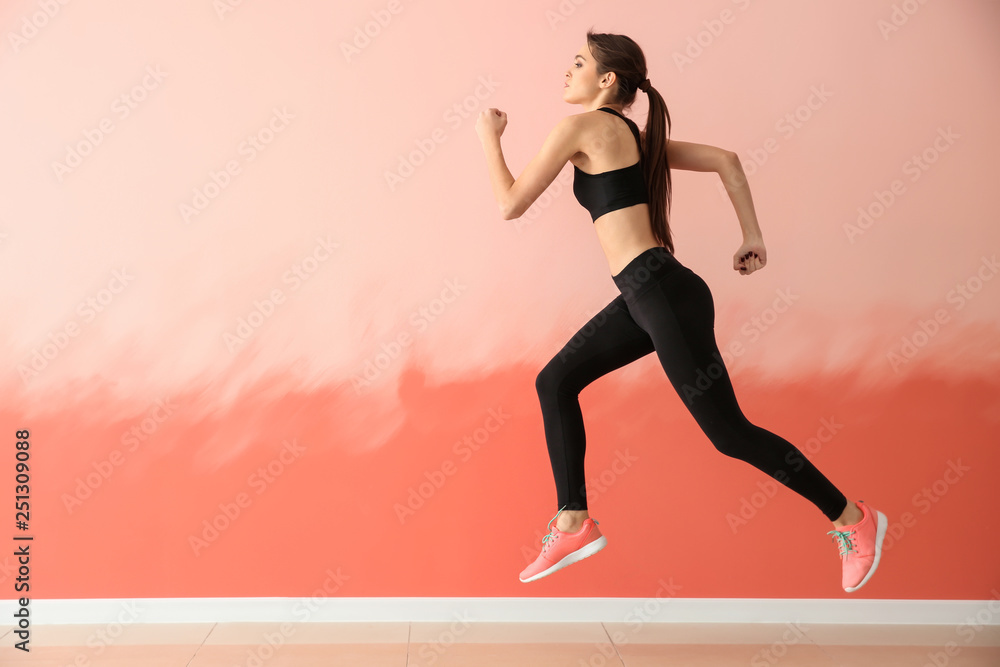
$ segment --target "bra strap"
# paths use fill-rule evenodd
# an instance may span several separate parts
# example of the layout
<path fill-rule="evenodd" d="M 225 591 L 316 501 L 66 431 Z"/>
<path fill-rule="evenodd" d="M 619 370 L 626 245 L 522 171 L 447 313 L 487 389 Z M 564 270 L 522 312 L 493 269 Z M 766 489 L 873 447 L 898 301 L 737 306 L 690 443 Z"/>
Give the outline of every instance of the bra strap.
<path fill-rule="evenodd" d="M 642 155 L 642 144 L 639 131 L 637 125 L 630 119 L 613 109 L 605 107 L 598 107 L 599 110 L 611 113 L 624 120 L 632 132 L 636 140 L 640 150 L 640 155 Z"/>

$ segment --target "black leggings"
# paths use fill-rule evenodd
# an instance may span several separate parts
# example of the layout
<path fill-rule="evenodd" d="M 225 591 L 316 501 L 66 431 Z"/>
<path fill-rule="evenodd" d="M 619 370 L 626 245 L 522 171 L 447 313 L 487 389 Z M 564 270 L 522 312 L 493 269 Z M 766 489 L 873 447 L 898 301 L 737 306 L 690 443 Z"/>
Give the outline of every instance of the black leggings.
<path fill-rule="evenodd" d="M 545 436 L 557 490 L 559 509 L 587 510 L 584 465 L 586 443 L 583 419 L 578 397 L 582 389 L 598 378 L 655 351 L 673 387 L 713 445 L 725 455 L 744 460 L 814 503 L 831 522 L 839 517 L 847 505 L 846 497 L 790 442 L 749 422 L 740 408 L 716 342 L 714 328 L 714 300 L 704 280 L 673 257 L 667 249 L 658 245 L 641 253 L 613 278 L 621 294 L 590 320 L 539 373 L 535 382 L 542 409 Z"/>

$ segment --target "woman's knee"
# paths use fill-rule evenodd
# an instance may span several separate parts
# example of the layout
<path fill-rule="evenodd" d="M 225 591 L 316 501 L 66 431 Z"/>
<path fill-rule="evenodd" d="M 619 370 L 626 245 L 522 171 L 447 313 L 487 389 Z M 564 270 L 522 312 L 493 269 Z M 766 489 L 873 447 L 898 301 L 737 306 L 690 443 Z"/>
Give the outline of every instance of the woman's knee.
<path fill-rule="evenodd" d="M 539 396 L 550 396 L 562 391 L 565 383 L 566 377 L 565 373 L 557 365 L 550 362 L 536 375 L 535 385 L 536 391 Z"/>
<path fill-rule="evenodd" d="M 747 453 L 746 444 L 742 442 L 738 439 L 727 435 L 727 436 L 710 437 L 710 440 L 719 452 L 728 457 L 742 460 L 746 458 Z"/>
<path fill-rule="evenodd" d="M 729 457 L 745 460 L 753 441 L 748 429 L 749 423 L 744 419 L 718 419 L 710 421 L 699 422 L 705 434 L 720 453 Z"/>

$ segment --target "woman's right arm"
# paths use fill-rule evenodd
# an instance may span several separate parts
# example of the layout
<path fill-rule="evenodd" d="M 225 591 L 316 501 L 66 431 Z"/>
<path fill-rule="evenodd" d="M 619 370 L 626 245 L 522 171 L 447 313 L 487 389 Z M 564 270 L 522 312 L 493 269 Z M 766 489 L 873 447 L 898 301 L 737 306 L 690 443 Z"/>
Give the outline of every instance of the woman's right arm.
<path fill-rule="evenodd" d="M 679 141 L 671 139 L 667 143 L 667 158 L 671 169 L 677 169 L 706 172 L 710 171 L 723 172 L 731 158 L 736 157 L 735 153 L 710 145 Z"/>
<path fill-rule="evenodd" d="M 733 256 L 733 268 L 745 275 L 766 266 L 766 251 L 756 216 L 748 183 L 739 158 L 735 152 L 708 145 L 669 140 L 667 144 L 668 163 L 671 169 L 680 169 L 706 172 L 714 171 L 719 174 L 735 209 L 743 235 L 743 243 Z"/>
<path fill-rule="evenodd" d="M 670 168 L 705 172 L 712 171 L 719 173 L 734 206 L 745 240 L 762 240 L 762 234 L 757 221 L 747 180 L 738 156 L 735 152 L 709 145 L 671 140 L 667 141 L 667 155 Z"/>

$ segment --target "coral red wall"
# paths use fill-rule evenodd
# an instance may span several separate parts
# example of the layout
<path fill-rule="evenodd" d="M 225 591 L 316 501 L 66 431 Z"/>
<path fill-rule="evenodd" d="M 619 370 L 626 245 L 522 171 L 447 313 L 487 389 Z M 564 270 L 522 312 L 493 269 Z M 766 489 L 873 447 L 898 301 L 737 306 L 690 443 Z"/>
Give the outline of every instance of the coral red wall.
<path fill-rule="evenodd" d="M 502 146 L 516 178 L 559 118 L 583 109 L 561 102 L 561 81 L 588 28 L 631 35 L 646 50 L 651 80 L 670 105 L 674 138 L 729 148 L 742 157 L 768 251 L 768 267 L 748 277 L 730 269 L 741 236 L 732 207 L 715 174 L 674 171 L 672 220 L 678 259 L 708 281 L 717 307 L 716 333 L 746 415 L 798 445 L 845 494 L 882 510 L 894 524 L 879 574 L 855 597 L 985 599 L 1000 585 L 995 483 L 1000 415 L 996 198 L 998 8 L 986 2 L 927 3 L 905 16 L 891 3 L 630 3 L 582 5 L 407 3 L 376 31 L 373 17 L 386 3 L 281 6 L 247 3 L 220 15 L 205 1 L 156 7 L 107 2 L 66 5 L 32 32 L 36 3 L 18 0 L 0 8 L 2 33 L 20 35 L 1 59 L 0 281 L 5 313 L 0 339 L 9 366 L 0 379 L 0 497 L 13 523 L 15 430 L 29 429 L 34 598 L 303 596 L 335 577 L 343 596 L 644 596 L 671 580 L 682 597 L 839 597 L 840 568 L 828 521 L 810 503 L 748 465 L 720 455 L 693 422 L 652 355 L 596 381 L 580 395 L 587 429 L 591 511 L 610 541 L 604 553 L 528 587 L 517 580 L 558 508 L 534 385 L 535 375 L 579 327 L 617 294 L 588 216 L 571 195 L 569 165 L 525 217 L 500 220 L 474 127 L 475 113 L 494 106 L 510 114 Z M 0 588 L 11 598 L 14 557 L 0 557 Z M 629 113 L 645 125 L 645 99 Z"/>

